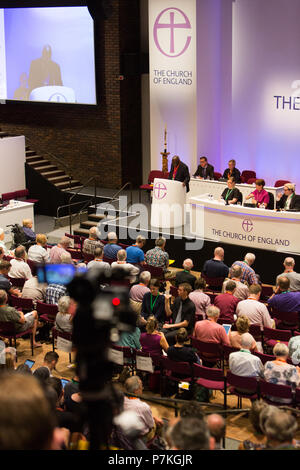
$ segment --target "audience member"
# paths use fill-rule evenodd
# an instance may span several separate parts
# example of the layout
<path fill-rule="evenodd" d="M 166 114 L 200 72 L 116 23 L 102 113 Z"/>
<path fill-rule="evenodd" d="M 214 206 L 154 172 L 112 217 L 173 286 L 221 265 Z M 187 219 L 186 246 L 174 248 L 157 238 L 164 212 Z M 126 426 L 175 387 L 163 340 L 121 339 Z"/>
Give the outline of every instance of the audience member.
<path fill-rule="evenodd" d="M 252 402 L 251 409 L 249 413 L 249 419 L 251 424 L 254 431 L 254 436 L 249 440 L 244 440 L 239 446 L 238 450 L 260 450 L 265 448 L 266 440 L 266 436 L 264 435 L 260 425 L 260 416 L 263 410 L 269 407 L 269 406 L 264 400 L 260 399 Z"/>
<path fill-rule="evenodd" d="M 56 370 L 56 366 L 58 362 L 59 358 L 59 355 L 54 351 L 49 351 L 45 354 L 44 358 L 42 366 L 41 366 L 34 371 L 33 375 L 35 376 L 37 375 L 44 378 L 52 377 L 52 374 L 53 370 Z M 44 374 L 44 369 L 46 369 L 45 373 Z"/>
<path fill-rule="evenodd" d="M 118 251 L 122 249 L 118 244 L 117 246 L 118 239 L 117 234 L 114 232 L 109 232 L 107 236 L 108 241 L 106 245 L 104 246 L 103 253 L 104 256 L 109 259 L 116 260 Z"/>
<path fill-rule="evenodd" d="M 15 258 L 11 259 L 10 261 L 11 267 L 9 272 L 9 276 L 12 278 L 22 278 L 27 280 L 31 278 L 32 277 L 32 273 L 30 268 L 26 261 L 26 251 L 24 246 L 20 245 L 15 250 L 14 255 L 15 253 Z"/>
<path fill-rule="evenodd" d="M 203 420 L 197 418 L 191 417 L 182 418 L 173 425 L 168 431 L 168 440 L 170 440 L 172 450 L 214 450 L 215 443 L 213 437 L 211 437 L 209 431 L 207 423 Z"/>
<path fill-rule="evenodd" d="M 223 326 L 217 323 L 220 313 L 220 309 L 217 307 L 212 305 L 207 308 L 206 313 L 207 319 L 200 321 L 196 322 L 194 332 L 194 336 L 201 341 L 211 343 L 217 343 L 223 345 L 229 345 L 229 340 L 227 335 Z"/>
<path fill-rule="evenodd" d="M 181 328 L 177 331 L 176 338 L 176 343 L 168 348 L 167 353 L 168 357 L 172 360 L 178 362 L 183 362 L 196 363 L 201 364 L 201 360 L 191 347 L 186 345 L 188 338 L 187 330 L 185 328 Z"/>
<path fill-rule="evenodd" d="M 43 346 L 40 343 L 36 342 L 36 333 L 38 325 L 38 315 L 36 309 L 30 312 L 25 314 L 21 311 L 17 310 L 13 307 L 7 305 L 8 298 L 7 294 L 4 290 L 0 290 L 0 322 L 10 322 L 14 323 L 15 329 L 17 333 L 20 333 L 32 329 L 33 341 L 33 345 L 35 348 Z"/>
<path fill-rule="evenodd" d="M 300 336 L 299 335 L 291 337 L 288 343 L 289 352 L 289 356 L 291 359 L 294 365 L 299 365 L 300 361 Z"/>
<path fill-rule="evenodd" d="M 0 371 L 2 372 L 3 370 L 10 371 L 14 371 L 16 368 L 16 349 L 12 347 L 7 347 L 1 351 L 0 356 Z"/>
<path fill-rule="evenodd" d="M 69 296 L 63 296 L 59 298 L 58 303 L 58 312 L 55 319 L 55 327 L 58 331 L 63 332 L 72 333 L 73 327 L 73 317 L 69 312 L 70 304 L 70 300 L 71 300 Z"/>
<path fill-rule="evenodd" d="M 228 276 L 229 270 L 228 266 L 224 263 L 224 249 L 220 247 L 216 247 L 214 251 L 214 258 L 211 259 L 206 261 L 205 262 L 202 270 L 202 274 L 209 278 L 224 278 Z"/>
<path fill-rule="evenodd" d="M 32 276 L 31 278 L 26 281 L 22 289 L 22 292 L 21 297 L 43 302 L 45 301 L 46 289 L 46 284 L 39 283 L 37 277 L 38 276 Z"/>
<path fill-rule="evenodd" d="M 144 324 L 151 315 L 155 316 L 159 323 L 162 324 L 164 323 L 166 315 L 165 306 L 165 295 L 160 294 L 159 290 L 161 285 L 160 281 L 156 279 L 151 279 L 149 285 L 150 291 L 145 293 L 143 298 L 141 310 L 142 321 Z"/>
<path fill-rule="evenodd" d="M 183 418 L 191 417 L 200 419 L 200 420 L 204 419 L 203 406 L 199 402 L 195 401 L 186 401 L 188 402 L 182 404 L 180 408 L 180 417 Z"/>
<path fill-rule="evenodd" d="M 10 282 L 8 278 L 11 267 L 11 265 L 10 261 L 1 260 L 0 265 L 0 289 L 5 290 L 8 294 L 13 295 L 20 297 L 21 293 L 17 288 L 13 287 L 11 282 Z"/>
<path fill-rule="evenodd" d="M 73 260 L 70 252 L 63 252 L 61 255 L 60 260 L 60 264 L 73 264 L 74 266 L 74 262 Z"/>
<path fill-rule="evenodd" d="M 0 380 L 0 450 L 59 450 L 65 447 L 66 443 L 64 434 L 61 429 L 55 427 L 55 418 L 52 412 L 43 390 L 37 381 L 32 377 L 26 374 L 7 374 L 1 375 Z"/>
<path fill-rule="evenodd" d="M 225 292 L 227 282 L 230 280 L 235 282 L 236 283 L 236 287 L 235 291 L 234 296 L 240 300 L 245 300 L 248 298 L 249 294 L 249 290 L 247 285 L 241 282 L 242 270 L 241 266 L 237 265 L 235 265 L 231 267 L 229 274 L 229 278 L 225 279 L 225 280 L 222 287 L 222 292 Z"/>
<path fill-rule="evenodd" d="M 290 290 L 290 279 L 286 276 L 280 276 L 277 281 L 277 284 L 275 292 L 268 300 L 268 306 L 278 311 L 287 312 L 296 312 L 300 313 L 300 291 L 296 291 L 292 292 Z"/>
<path fill-rule="evenodd" d="M 167 352 L 169 345 L 163 333 L 158 330 L 159 323 L 156 317 L 152 315 L 148 317 L 146 328 L 146 332 L 142 333 L 140 338 L 140 342 L 143 352 L 149 353 L 151 355 L 161 355 L 163 351 Z"/>
<path fill-rule="evenodd" d="M 130 280 L 131 284 L 135 282 L 140 271 L 138 267 L 131 264 L 126 261 L 126 250 L 122 249 L 120 249 L 117 253 L 117 261 L 113 262 L 111 265 L 112 274 L 115 270 L 119 269 L 123 269 L 126 274 L 126 277 Z"/>
<path fill-rule="evenodd" d="M 56 264 L 60 264 L 61 262 L 61 256 L 63 253 L 67 253 L 67 249 L 71 246 L 72 241 L 69 237 L 63 236 L 58 244 L 53 246 L 50 250 L 50 263 Z"/>
<path fill-rule="evenodd" d="M 215 413 L 211 413 L 213 414 L 209 414 L 206 418 L 206 422 L 211 436 L 214 438 L 215 442 L 215 446 L 214 450 L 224 450 L 224 447 L 222 446 L 223 442 L 221 442 L 225 439 L 226 431 L 226 422 L 224 418 L 220 415 Z"/>
<path fill-rule="evenodd" d="M 45 303 L 50 304 L 55 304 L 57 305 L 60 298 L 61 297 L 67 295 L 67 289 L 65 285 L 57 283 L 52 283 L 47 286 L 45 296 Z"/>
<path fill-rule="evenodd" d="M 4 228 L 0 228 L 0 246 L 3 250 L 5 255 L 8 255 L 9 253 L 9 252 L 4 242 L 5 234 L 4 230 L 2 229 Z"/>
<path fill-rule="evenodd" d="M 146 243 L 146 239 L 142 235 L 138 235 L 135 244 L 134 244 L 126 248 L 127 258 L 127 262 L 133 264 L 137 264 L 141 265 L 145 264 L 145 257 L 143 249 Z"/>
<path fill-rule="evenodd" d="M 141 432 L 141 436 L 144 442 L 147 442 L 153 439 L 157 431 L 157 426 L 160 427 L 162 426 L 162 420 L 152 415 L 151 409 L 149 405 L 138 398 L 126 397 L 125 395 L 124 404 L 124 410 L 126 411 L 130 410 L 135 412 L 137 416 L 143 424 L 143 428 Z M 143 385 L 141 379 L 137 376 L 132 376 L 125 381 L 125 392 L 132 394 L 138 395 L 142 395 L 143 391 Z"/>
<path fill-rule="evenodd" d="M 284 272 L 276 277 L 276 284 L 277 286 L 279 277 L 284 276 L 288 278 L 290 282 L 290 286 L 289 290 L 292 292 L 296 291 L 300 291 L 300 274 L 294 271 L 295 264 L 295 260 L 291 257 L 286 257 L 283 264 L 284 268 Z"/>
<path fill-rule="evenodd" d="M 236 261 L 232 264 L 232 268 L 235 266 L 240 266 L 242 270 L 241 276 L 240 278 L 241 282 L 245 282 L 249 285 L 254 284 L 259 284 L 258 279 L 256 274 L 254 270 L 251 266 L 254 264 L 255 260 L 255 255 L 251 253 L 247 253 L 244 258 L 244 261 Z"/>
<path fill-rule="evenodd" d="M 125 331 L 121 332 L 119 340 L 116 345 L 122 346 L 129 347 L 133 349 L 137 349 L 140 350 L 141 348 L 140 340 L 141 332 L 138 326 L 137 325 L 134 331 Z"/>
<path fill-rule="evenodd" d="M 262 411 L 260 417 L 260 425 L 266 437 L 266 449 L 277 450 L 291 450 L 300 448 L 295 439 L 295 435 L 298 428 L 297 420 L 293 415 L 288 412 L 284 411 L 273 406 L 270 406 Z"/>
<path fill-rule="evenodd" d="M 143 299 L 145 294 L 150 292 L 149 285 L 151 278 L 151 273 L 148 271 L 142 271 L 140 274 L 139 279 L 139 283 L 135 285 L 132 286 L 129 292 L 130 304 L 132 309 L 139 315 L 141 314 L 142 305 Z"/>
<path fill-rule="evenodd" d="M 36 234 L 32 229 L 33 225 L 33 221 L 30 219 L 25 219 L 22 221 L 22 225 L 23 231 L 26 237 L 27 241 L 36 241 Z"/>
<path fill-rule="evenodd" d="M 244 315 L 248 317 L 251 324 L 258 324 L 262 327 L 274 328 L 275 326 L 274 320 L 271 318 L 267 308 L 263 303 L 259 302 L 260 297 L 262 289 L 260 285 L 256 284 L 252 284 L 249 288 L 249 295 L 248 299 L 239 302 L 236 309 L 237 316 Z"/>
<path fill-rule="evenodd" d="M 0 248 L 0 262 L 3 260 L 4 256 L 5 256 L 3 247 L 1 245 Z"/>
<path fill-rule="evenodd" d="M 31 246 L 28 251 L 28 259 L 36 263 L 36 264 L 40 264 L 49 263 L 50 261 L 50 257 L 48 251 L 46 250 L 47 242 L 47 238 L 45 234 L 37 234 L 36 237 L 36 244 Z"/>
<path fill-rule="evenodd" d="M 169 344 L 172 345 L 175 343 L 175 338 L 179 328 L 186 328 L 188 335 L 191 335 L 193 331 L 195 322 L 195 306 L 193 302 L 189 299 L 189 295 L 192 289 L 190 285 L 186 283 L 178 285 L 178 297 L 176 297 L 172 305 L 170 307 L 170 295 L 165 295 L 165 309 L 167 317 L 172 317 L 172 324 L 164 324 L 163 331 Z"/>
<path fill-rule="evenodd" d="M 260 359 L 256 356 L 252 354 L 250 350 L 253 344 L 254 339 L 249 333 L 245 333 L 241 335 L 241 347 L 240 351 L 234 352 L 229 355 L 229 368 L 232 373 L 238 376 L 247 377 L 263 377 L 263 365 Z"/>
<path fill-rule="evenodd" d="M 206 282 L 204 278 L 201 277 L 196 279 L 194 287 L 196 289 L 192 292 L 190 292 L 189 297 L 191 301 L 195 304 L 196 311 L 195 312 L 197 318 L 201 314 L 203 319 L 204 319 L 206 315 L 206 310 L 207 308 L 211 303 L 210 297 L 206 294 L 204 293 L 206 286 Z"/>
<path fill-rule="evenodd" d="M 236 283 L 233 281 L 228 281 L 226 285 L 225 293 L 218 294 L 214 300 L 214 305 L 220 309 L 220 319 L 225 323 L 233 323 L 236 318 L 235 312 L 236 314 L 236 308 L 240 300 L 235 297 Z"/>
<path fill-rule="evenodd" d="M 109 277 L 111 270 L 110 264 L 106 262 L 103 261 L 103 248 L 101 247 L 96 247 L 94 251 L 94 259 L 87 264 L 87 269 L 93 268 L 96 267 L 102 269 L 104 275 L 108 277 Z"/>
<path fill-rule="evenodd" d="M 102 250 L 104 246 L 102 242 L 98 239 L 97 232 L 97 228 L 98 227 L 94 226 L 89 229 L 89 237 L 85 239 L 82 248 L 82 252 L 85 254 L 90 255 L 94 255 L 95 253 L 95 249 L 98 248 L 102 248 Z"/>
<path fill-rule="evenodd" d="M 239 348 L 240 349 L 242 347 L 241 338 L 244 333 L 248 333 L 249 331 L 250 325 L 250 321 L 248 317 L 244 315 L 240 315 L 236 321 L 236 325 L 237 331 L 234 331 L 230 330 L 228 337 L 229 337 L 230 345 L 231 346 L 235 348 Z M 251 346 L 250 347 L 250 351 L 253 352 L 258 350 L 257 345 L 257 344 L 254 338 L 253 337 L 253 342 Z"/>
<path fill-rule="evenodd" d="M 179 284 L 186 283 L 190 284 L 193 290 L 195 289 L 194 285 L 196 280 L 197 280 L 196 276 L 192 275 L 191 272 L 192 268 L 194 267 L 193 262 L 191 259 L 185 259 L 183 262 L 183 271 L 179 271 L 176 273 L 175 282 L 176 287 L 180 286 L 179 285 Z"/>
<path fill-rule="evenodd" d="M 273 355 L 277 358 L 273 361 L 267 361 L 264 366 L 264 379 L 268 382 L 275 384 L 285 385 L 298 387 L 300 383 L 300 376 L 297 368 L 293 365 L 287 363 L 287 359 L 289 354 L 289 348 L 283 343 L 277 343 L 273 349 Z M 269 397 L 269 399 L 279 403 L 291 403 L 291 400 L 285 398 L 273 397 Z"/>
<path fill-rule="evenodd" d="M 169 274 L 168 270 L 169 266 L 169 256 L 167 252 L 165 250 L 166 243 L 166 239 L 164 237 L 160 237 L 155 240 L 155 246 L 154 248 L 147 251 L 145 255 L 145 260 L 148 265 L 156 267 L 160 267 L 163 268 L 165 274 L 165 278 L 170 277 Z"/>

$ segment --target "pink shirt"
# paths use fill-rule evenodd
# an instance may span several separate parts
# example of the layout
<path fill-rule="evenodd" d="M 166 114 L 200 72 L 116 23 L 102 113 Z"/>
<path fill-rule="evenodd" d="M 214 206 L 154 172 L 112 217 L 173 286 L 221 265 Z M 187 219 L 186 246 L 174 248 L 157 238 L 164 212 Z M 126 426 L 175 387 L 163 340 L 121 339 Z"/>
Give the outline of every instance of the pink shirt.
<path fill-rule="evenodd" d="M 264 203 L 265 205 L 269 204 L 269 195 L 267 191 L 263 189 L 260 192 L 256 189 L 257 190 L 253 191 L 254 199 L 260 204 Z"/>
<path fill-rule="evenodd" d="M 141 435 L 147 434 L 154 426 L 154 421 L 152 413 L 150 406 L 146 403 L 137 398 L 129 398 L 125 396 L 124 399 L 124 411 L 131 411 L 135 412 L 140 422 L 141 426 Z"/>
<path fill-rule="evenodd" d="M 248 299 L 240 302 L 237 306 L 236 310 L 237 316 L 244 315 L 249 318 L 251 324 L 258 324 L 261 326 L 272 328 L 273 326 L 273 321 L 266 306 L 262 303 L 254 299 Z"/>
<path fill-rule="evenodd" d="M 56 264 L 60 264 L 61 262 L 61 255 L 64 253 L 68 253 L 65 249 L 57 245 L 56 245 L 52 247 L 50 251 L 50 263 Z"/>
<path fill-rule="evenodd" d="M 225 344 L 229 346 L 230 345 L 228 337 L 223 326 L 213 321 L 208 320 L 197 321 L 194 330 L 194 336 L 201 341 L 205 342 Z"/>
<path fill-rule="evenodd" d="M 204 293 L 200 290 L 196 290 L 192 292 L 189 295 L 190 300 L 195 304 L 196 309 L 195 314 L 198 315 L 202 315 L 204 319 L 206 316 L 206 308 L 211 304 L 210 297 L 206 294 Z"/>

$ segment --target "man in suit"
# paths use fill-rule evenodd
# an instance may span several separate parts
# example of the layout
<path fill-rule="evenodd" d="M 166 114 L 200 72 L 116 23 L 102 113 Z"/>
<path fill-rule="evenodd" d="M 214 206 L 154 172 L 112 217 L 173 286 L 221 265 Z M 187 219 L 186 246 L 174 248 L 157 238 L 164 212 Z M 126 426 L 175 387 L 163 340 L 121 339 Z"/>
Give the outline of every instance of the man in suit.
<path fill-rule="evenodd" d="M 277 198 L 276 207 L 276 209 L 281 210 L 285 210 L 300 211 L 300 196 L 295 194 L 295 185 L 291 183 L 286 183 L 284 186 L 284 194 L 279 194 Z"/>
<path fill-rule="evenodd" d="M 186 188 L 186 192 L 189 192 L 189 186 L 190 176 L 188 166 L 182 162 L 180 160 L 179 156 L 175 155 L 172 159 L 172 163 L 169 175 L 169 179 L 172 180 L 181 181 L 184 187 L 185 186 Z"/>
<path fill-rule="evenodd" d="M 195 174 L 192 176 L 197 177 L 198 177 L 201 179 L 214 179 L 214 168 L 212 165 L 208 164 L 207 158 L 205 156 L 201 156 L 203 157 L 200 157 L 200 164 L 197 169 Z"/>

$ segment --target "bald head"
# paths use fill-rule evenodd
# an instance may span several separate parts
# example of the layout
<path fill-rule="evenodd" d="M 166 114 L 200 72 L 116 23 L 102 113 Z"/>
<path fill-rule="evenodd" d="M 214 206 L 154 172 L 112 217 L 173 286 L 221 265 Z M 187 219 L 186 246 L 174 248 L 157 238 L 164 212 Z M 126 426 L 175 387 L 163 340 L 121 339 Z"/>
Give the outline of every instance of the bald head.
<path fill-rule="evenodd" d="M 172 163 L 174 167 L 175 165 L 175 167 L 180 163 L 180 159 L 179 156 L 175 155 L 172 159 Z"/>
<path fill-rule="evenodd" d="M 241 345 L 242 349 L 246 349 L 250 350 L 251 347 L 253 343 L 253 336 L 249 333 L 245 333 L 241 335 Z"/>
<path fill-rule="evenodd" d="M 221 247 L 217 247 L 216 249 L 215 247 L 214 254 L 214 258 L 217 259 L 222 260 L 223 262 L 224 258 L 224 249 Z"/>
<path fill-rule="evenodd" d="M 226 427 L 226 423 L 223 417 L 217 414 L 211 414 L 207 416 L 206 420 L 210 433 L 211 436 L 215 438 L 216 443 L 220 443 L 221 439 L 225 437 Z"/>

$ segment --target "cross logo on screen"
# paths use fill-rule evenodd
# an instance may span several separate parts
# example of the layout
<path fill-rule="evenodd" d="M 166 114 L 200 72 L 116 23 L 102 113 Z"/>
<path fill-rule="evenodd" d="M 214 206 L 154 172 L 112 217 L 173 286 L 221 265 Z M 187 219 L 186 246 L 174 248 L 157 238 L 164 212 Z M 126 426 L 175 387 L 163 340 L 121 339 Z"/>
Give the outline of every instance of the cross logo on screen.
<path fill-rule="evenodd" d="M 153 189 L 154 189 L 154 195 L 156 199 L 162 199 L 166 196 L 167 192 L 167 188 L 165 184 L 161 182 L 157 182 L 159 183 L 156 183 Z"/>
<path fill-rule="evenodd" d="M 242 227 L 245 232 L 250 232 L 252 231 L 254 227 L 252 221 L 249 219 L 245 219 L 242 224 Z"/>
<path fill-rule="evenodd" d="M 191 29 L 191 24 L 185 13 L 180 9 L 171 7 L 163 10 L 156 19 L 153 30 L 154 40 L 157 48 L 162 54 L 168 57 L 178 57 L 186 52 L 191 42 L 191 36 L 188 34 Z M 167 40 L 158 33 L 163 29 L 170 30 L 170 34 Z M 187 30 L 187 34 L 176 34 L 176 30 Z M 162 17 L 162 23 L 160 21 Z"/>
<path fill-rule="evenodd" d="M 67 102 L 67 99 L 63 94 L 59 93 L 55 93 L 49 97 L 48 101 L 55 102 Z"/>

